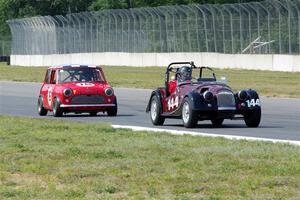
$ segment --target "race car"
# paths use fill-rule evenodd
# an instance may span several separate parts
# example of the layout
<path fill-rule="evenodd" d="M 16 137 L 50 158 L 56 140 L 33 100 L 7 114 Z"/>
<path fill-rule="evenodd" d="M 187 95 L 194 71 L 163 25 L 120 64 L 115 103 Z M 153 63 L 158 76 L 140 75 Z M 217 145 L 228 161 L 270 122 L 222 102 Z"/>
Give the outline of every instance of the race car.
<path fill-rule="evenodd" d="M 106 112 L 108 116 L 116 116 L 118 108 L 117 103 L 117 99 L 112 88 L 106 80 L 102 69 L 100 66 L 82 65 L 62 65 L 48 68 L 45 77 L 42 87 L 41 87 L 37 105 L 38 109 L 38 114 L 42 116 L 47 115 L 47 111 L 53 111 L 53 115 L 56 117 L 60 117 L 65 113 L 73 112 L 77 114 L 80 113 L 88 113 L 93 116 L 97 115 L 98 112 Z"/>
<path fill-rule="evenodd" d="M 182 118 L 183 125 L 188 128 L 192 128 L 197 126 L 198 121 L 203 120 L 211 120 L 213 127 L 220 127 L 225 119 L 243 119 L 248 127 L 258 127 L 261 120 L 261 108 L 259 96 L 256 91 L 251 89 L 234 92 L 225 82 L 225 80 L 217 81 L 215 73 L 210 67 L 196 67 L 193 62 L 178 62 L 168 65 L 165 75 L 165 86 L 157 89 L 152 92 L 145 112 L 150 112 L 150 119 L 154 125 L 163 125 L 166 118 Z"/>

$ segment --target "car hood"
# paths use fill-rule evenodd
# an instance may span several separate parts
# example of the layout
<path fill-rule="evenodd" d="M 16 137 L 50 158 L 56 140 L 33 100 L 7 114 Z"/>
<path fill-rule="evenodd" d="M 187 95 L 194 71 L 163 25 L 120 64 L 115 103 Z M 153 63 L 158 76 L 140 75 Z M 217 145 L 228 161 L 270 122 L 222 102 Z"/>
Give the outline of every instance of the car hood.
<path fill-rule="evenodd" d="M 228 91 L 233 93 L 233 90 L 227 85 L 223 83 L 217 82 L 206 82 L 204 83 L 203 83 L 195 85 L 193 91 L 196 92 L 203 93 L 203 92 L 208 90 L 209 91 L 213 93 L 214 94 L 216 94 L 222 91 Z"/>

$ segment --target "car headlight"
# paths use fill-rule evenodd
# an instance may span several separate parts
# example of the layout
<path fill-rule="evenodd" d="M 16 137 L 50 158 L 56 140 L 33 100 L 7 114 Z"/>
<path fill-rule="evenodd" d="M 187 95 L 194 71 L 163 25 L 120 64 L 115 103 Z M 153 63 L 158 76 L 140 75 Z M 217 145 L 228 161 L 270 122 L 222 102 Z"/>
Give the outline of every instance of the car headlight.
<path fill-rule="evenodd" d="M 245 101 L 248 97 L 248 93 L 244 90 L 242 90 L 238 92 L 237 95 L 237 96 L 240 101 Z"/>
<path fill-rule="evenodd" d="M 214 97 L 212 92 L 208 91 L 205 91 L 202 95 L 204 96 L 202 97 L 206 100 L 205 101 L 209 102 L 213 101 Z"/>
<path fill-rule="evenodd" d="M 108 96 L 112 96 L 114 93 L 113 89 L 111 88 L 106 88 L 105 90 L 105 94 Z"/>
<path fill-rule="evenodd" d="M 70 97 L 72 94 L 73 93 L 71 89 L 69 88 L 65 88 L 67 89 L 64 89 L 63 93 L 65 97 Z"/>

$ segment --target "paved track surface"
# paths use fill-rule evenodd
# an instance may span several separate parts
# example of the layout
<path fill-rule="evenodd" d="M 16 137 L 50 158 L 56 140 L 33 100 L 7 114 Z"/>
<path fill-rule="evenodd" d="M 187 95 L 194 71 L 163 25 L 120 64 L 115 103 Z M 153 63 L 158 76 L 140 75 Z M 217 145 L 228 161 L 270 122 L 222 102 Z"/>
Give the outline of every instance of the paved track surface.
<path fill-rule="evenodd" d="M 293 140 L 300 141 L 300 99 L 261 98 L 262 110 L 262 121 L 259 128 L 247 128 L 243 120 L 225 120 L 222 128 L 212 128 L 210 121 L 199 121 L 197 129 L 187 129 L 183 127 L 181 120 L 175 119 L 170 119 L 166 120 L 165 125 L 158 128 L 181 130 L 185 130 L 208 133 L 226 135 L 246 136 L 262 138 L 276 139 Z M 112 124 L 138 126 L 150 127 L 154 127 L 151 122 L 149 116 L 145 111 L 151 90 L 138 89 L 116 88 L 116 93 L 118 98 L 119 110 L 117 117 L 108 117 L 104 114 L 98 114 L 98 116 L 92 117 L 88 115 L 80 115 L 70 114 L 66 115 L 61 119 L 89 122 L 107 122 Z M 0 81 L 0 115 L 6 115 L 27 116 L 31 117 L 53 119 L 51 111 L 47 116 L 43 117 L 38 116 L 36 108 L 36 103 L 41 84 L 35 83 L 12 82 Z"/>

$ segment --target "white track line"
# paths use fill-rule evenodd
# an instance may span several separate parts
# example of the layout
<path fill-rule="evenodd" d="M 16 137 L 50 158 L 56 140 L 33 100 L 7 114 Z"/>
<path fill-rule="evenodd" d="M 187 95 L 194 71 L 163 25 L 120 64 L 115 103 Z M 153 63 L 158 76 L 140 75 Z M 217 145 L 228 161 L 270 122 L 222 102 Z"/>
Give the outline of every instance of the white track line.
<path fill-rule="evenodd" d="M 137 126 L 119 125 L 112 125 L 113 128 L 120 128 L 127 129 L 131 129 L 134 131 L 143 131 L 162 132 L 166 132 L 175 135 L 188 135 L 197 136 L 216 137 L 220 137 L 233 140 L 240 140 L 259 141 L 264 141 L 276 143 L 286 143 L 300 146 L 300 141 L 289 140 L 273 139 L 266 138 L 252 137 L 245 136 L 225 135 L 208 133 L 197 132 L 189 131 L 173 130 L 169 129 L 153 128 Z"/>

